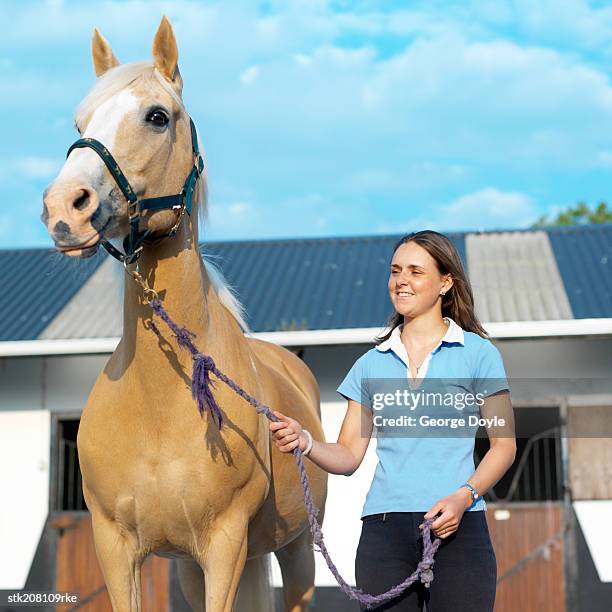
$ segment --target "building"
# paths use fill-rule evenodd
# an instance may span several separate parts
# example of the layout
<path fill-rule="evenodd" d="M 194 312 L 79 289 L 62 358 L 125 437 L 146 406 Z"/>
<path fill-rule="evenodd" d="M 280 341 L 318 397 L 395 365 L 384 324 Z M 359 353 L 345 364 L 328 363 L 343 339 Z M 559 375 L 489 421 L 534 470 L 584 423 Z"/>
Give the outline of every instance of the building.
<path fill-rule="evenodd" d="M 539 230 L 448 234 L 460 252 L 475 292 L 477 313 L 502 354 L 511 383 L 519 436 L 519 457 L 513 469 L 489 496 L 489 525 L 495 542 L 501 580 L 498 591 L 497 610 L 607 610 L 612 594 L 612 528 L 607 520 L 612 511 L 612 224 Z M 50 250 L 0 251 L 0 272 L 6 284 L 0 303 L 0 482 L 3 503 L 0 508 L 0 589 L 75 590 L 95 603 L 106 597 L 100 576 L 72 565 L 77 557 L 95 564 L 80 486 L 75 440 L 80 413 L 93 382 L 118 341 L 120 332 L 122 269 L 114 260 L 100 256 L 86 261 L 71 261 Z M 293 348 L 312 369 L 321 387 L 323 421 L 328 440 L 335 439 L 344 415 L 345 403 L 334 390 L 357 357 L 369 348 L 390 313 L 386 284 L 391 251 L 399 235 L 343 238 L 231 242 L 202 245 L 208 257 L 213 255 L 246 306 L 249 325 L 256 336 Z M 331 476 L 324 530 L 327 544 L 343 575 L 352 581 L 354 554 L 360 531 L 360 510 L 376 462 L 372 444 L 362 467 L 350 478 Z M 317 609 L 355 609 L 335 588 L 333 578 L 317 556 Z M 183 610 L 171 564 L 158 558 L 144 579 L 156 576 L 156 588 L 173 591 L 168 609 Z M 478 441 L 477 455 L 486 452 L 486 441 Z M 274 569 L 274 584 L 281 584 L 278 572 Z"/>

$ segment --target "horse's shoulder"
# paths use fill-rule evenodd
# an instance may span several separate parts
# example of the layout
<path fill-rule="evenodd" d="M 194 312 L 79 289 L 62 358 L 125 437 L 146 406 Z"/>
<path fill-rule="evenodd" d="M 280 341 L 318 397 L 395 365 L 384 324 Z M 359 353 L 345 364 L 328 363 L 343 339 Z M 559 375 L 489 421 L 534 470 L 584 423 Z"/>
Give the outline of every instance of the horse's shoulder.
<path fill-rule="evenodd" d="M 248 338 L 248 341 L 257 358 L 266 365 L 284 373 L 288 370 L 295 371 L 310 378 L 314 381 L 314 377 L 306 364 L 293 352 L 286 348 L 273 343 L 254 338 Z"/>
<path fill-rule="evenodd" d="M 283 379 L 289 384 L 298 388 L 300 392 L 316 402 L 317 406 L 319 394 L 317 381 L 309 368 L 300 357 L 288 349 L 276 344 L 249 337 L 248 341 L 255 357 L 257 371 L 261 375 L 263 370 L 268 369 L 275 378 L 279 377 Z"/>

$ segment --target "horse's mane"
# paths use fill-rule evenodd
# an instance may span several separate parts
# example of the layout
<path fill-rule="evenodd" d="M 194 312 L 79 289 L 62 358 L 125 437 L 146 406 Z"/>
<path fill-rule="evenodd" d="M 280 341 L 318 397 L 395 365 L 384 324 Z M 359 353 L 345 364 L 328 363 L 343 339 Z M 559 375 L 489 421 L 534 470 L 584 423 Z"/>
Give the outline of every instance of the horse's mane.
<path fill-rule="evenodd" d="M 75 126 L 84 125 L 86 118 L 93 114 L 97 108 L 109 99 L 128 87 L 136 80 L 147 80 L 154 84 L 161 85 L 166 92 L 179 104 L 182 110 L 187 113 L 181 98 L 156 68 L 152 62 L 143 61 L 119 65 L 109 70 L 97 79 L 93 87 L 77 107 L 75 115 Z M 210 254 L 203 258 L 208 276 L 222 303 L 231 313 L 244 331 L 249 331 L 245 318 L 245 310 L 234 291 L 226 281 L 217 265 L 210 260 Z M 206 166 L 198 184 L 196 201 L 198 212 L 202 221 L 208 219 Z M 198 135 L 198 145 L 205 160 L 204 150 Z"/>
<path fill-rule="evenodd" d="M 217 264 L 212 259 L 213 256 L 209 254 L 204 254 L 202 258 L 209 278 L 218 296 L 220 301 L 230 312 L 238 322 L 243 331 L 248 332 L 250 331 L 245 319 L 245 308 L 238 298 L 234 290 L 227 282 Z"/>

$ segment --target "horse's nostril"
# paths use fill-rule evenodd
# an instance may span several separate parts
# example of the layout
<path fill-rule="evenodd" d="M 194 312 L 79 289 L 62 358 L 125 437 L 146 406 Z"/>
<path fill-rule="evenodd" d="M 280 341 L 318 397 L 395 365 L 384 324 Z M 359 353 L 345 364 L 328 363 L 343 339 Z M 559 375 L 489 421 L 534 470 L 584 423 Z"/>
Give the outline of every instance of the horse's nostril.
<path fill-rule="evenodd" d="M 71 230 L 70 226 L 66 223 L 62 221 L 58 221 L 55 225 L 53 229 L 53 233 L 56 240 L 67 241 L 71 239 Z"/>
<path fill-rule="evenodd" d="M 77 210 L 81 211 L 87 208 L 89 204 L 90 200 L 90 193 L 86 190 L 82 190 L 81 194 L 78 198 L 73 201 L 73 207 Z"/>

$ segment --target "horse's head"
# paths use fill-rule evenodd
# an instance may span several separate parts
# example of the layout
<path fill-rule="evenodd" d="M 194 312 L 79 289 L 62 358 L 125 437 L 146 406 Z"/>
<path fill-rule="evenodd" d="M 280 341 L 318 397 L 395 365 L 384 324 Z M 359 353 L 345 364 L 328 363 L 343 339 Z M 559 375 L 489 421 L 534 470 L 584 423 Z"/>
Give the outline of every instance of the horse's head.
<path fill-rule="evenodd" d="M 153 61 L 120 65 L 107 41 L 95 29 L 92 42 L 93 64 L 98 78 L 96 84 L 77 109 L 75 123 L 81 137 L 98 140 L 109 150 L 139 199 L 179 193 L 194 163 L 190 122 L 182 102 L 182 81 L 178 67 L 178 52 L 175 37 L 169 21 L 164 16 L 153 41 Z M 89 148 L 78 148 L 71 151 L 59 174 L 45 191 L 42 219 L 59 250 L 69 255 L 85 257 L 94 254 L 101 240 L 125 236 L 129 227 L 129 207 L 126 198 L 100 156 Z M 163 233 L 171 229 L 177 221 L 178 210 L 148 210 L 140 217 L 140 230 Z"/>

